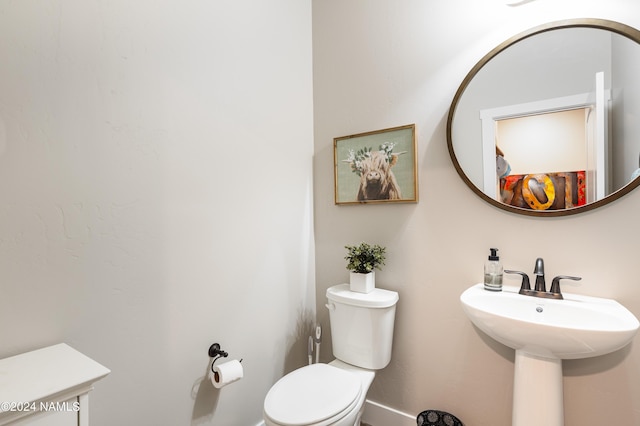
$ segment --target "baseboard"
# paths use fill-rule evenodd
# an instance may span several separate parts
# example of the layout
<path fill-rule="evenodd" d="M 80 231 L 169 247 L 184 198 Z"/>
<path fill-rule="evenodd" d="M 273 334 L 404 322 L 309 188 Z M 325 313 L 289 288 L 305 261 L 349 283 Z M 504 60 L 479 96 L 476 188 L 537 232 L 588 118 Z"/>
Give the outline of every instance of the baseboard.
<path fill-rule="evenodd" d="M 372 426 L 416 426 L 416 416 L 413 416 L 383 405 L 373 401 L 367 400 L 365 402 L 365 409 L 361 420 L 362 422 Z"/>

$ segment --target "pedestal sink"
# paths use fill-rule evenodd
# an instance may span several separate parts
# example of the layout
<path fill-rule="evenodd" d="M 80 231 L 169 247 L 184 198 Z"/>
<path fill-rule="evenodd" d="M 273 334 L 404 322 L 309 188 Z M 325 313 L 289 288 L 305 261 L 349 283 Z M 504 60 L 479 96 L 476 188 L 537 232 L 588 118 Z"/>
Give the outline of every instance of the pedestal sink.
<path fill-rule="evenodd" d="M 564 422 L 562 378 L 562 359 L 575 359 L 592 357 L 613 352 L 626 346 L 634 337 L 640 324 L 635 316 L 615 300 L 564 293 L 564 300 L 545 299 L 518 294 L 518 288 L 506 287 L 500 292 L 486 291 L 482 283 L 469 287 L 460 297 L 463 309 L 473 324 L 492 338 L 516 351 L 515 364 L 512 426 L 562 426 Z"/>

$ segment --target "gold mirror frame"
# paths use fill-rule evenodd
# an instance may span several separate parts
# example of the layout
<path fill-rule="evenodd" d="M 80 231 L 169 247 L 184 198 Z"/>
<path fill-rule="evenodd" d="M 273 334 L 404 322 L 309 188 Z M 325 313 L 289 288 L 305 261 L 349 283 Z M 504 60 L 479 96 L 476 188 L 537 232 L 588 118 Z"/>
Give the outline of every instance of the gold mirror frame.
<path fill-rule="evenodd" d="M 561 210 L 544 211 L 524 209 L 505 204 L 488 196 L 470 180 L 461 167 L 454 152 L 452 136 L 453 121 L 458 103 L 464 92 L 477 73 L 492 59 L 503 51 L 521 41 L 536 35 L 555 30 L 571 28 L 591 28 L 605 30 L 624 36 L 640 45 L 640 31 L 632 27 L 613 21 L 598 19 L 570 19 L 541 25 L 523 32 L 507 40 L 493 49 L 487 54 L 474 66 L 463 80 L 454 97 L 448 115 L 446 131 L 448 150 L 456 171 L 469 188 L 481 198 L 500 209 L 519 214 L 530 216 L 545 217 L 568 216 L 592 210 L 610 203 L 624 196 L 640 185 L 640 178 L 636 178 L 623 187 L 602 199 L 582 206 Z"/>

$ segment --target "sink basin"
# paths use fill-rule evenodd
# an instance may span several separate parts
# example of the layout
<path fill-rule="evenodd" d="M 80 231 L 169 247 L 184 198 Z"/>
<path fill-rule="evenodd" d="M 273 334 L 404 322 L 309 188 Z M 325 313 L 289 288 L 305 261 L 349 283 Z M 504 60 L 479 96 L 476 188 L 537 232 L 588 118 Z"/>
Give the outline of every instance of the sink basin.
<path fill-rule="evenodd" d="M 482 331 L 499 342 L 514 349 L 542 357 L 565 359 L 585 358 L 606 354 L 617 350 L 627 345 L 635 335 L 640 325 L 635 316 L 619 303 L 614 300 L 564 293 L 564 300 L 545 299 L 518 294 L 518 288 L 504 287 L 502 292 L 485 291 L 482 283 L 470 287 L 461 296 L 462 306 L 469 319 Z"/>
<path fill-rule="evenodd" d="M 500 292 L 486 291 L 481 283 L 468 288 L 460 297 L 463 309 L 473 324 L 495 340 L 515 350 L 512 426 L 564 426 L 562 360 L 593 357 L 613 352 L 626 346 L 634 337 L 640 325 L 636 317 L 623 306 L 614 300 L 564 293 L 564 300 L 546 299 L 518 294 L 519 288 L 506 287 Z M 535 395 L 535 404 L 530 401 Z"/>

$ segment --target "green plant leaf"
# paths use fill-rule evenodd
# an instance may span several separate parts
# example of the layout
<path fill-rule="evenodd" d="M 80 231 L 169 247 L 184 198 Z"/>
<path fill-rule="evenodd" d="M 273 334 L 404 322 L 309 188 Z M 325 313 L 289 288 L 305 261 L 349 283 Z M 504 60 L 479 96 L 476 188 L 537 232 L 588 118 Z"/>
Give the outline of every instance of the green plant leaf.
<path fill-rule="evenodd" d="M 385 264 L 385 256 L 386 248 L 377 245 L 373 245 L 363 242 L 356 246 L 344 246 L 347 250 L 347 256 L 345 256 L 345 260 L 347 260 L 347 270 L 359 273 L 367 273 L 371 272 L 375 269 L 381 270 L 381 266 Z"/>

